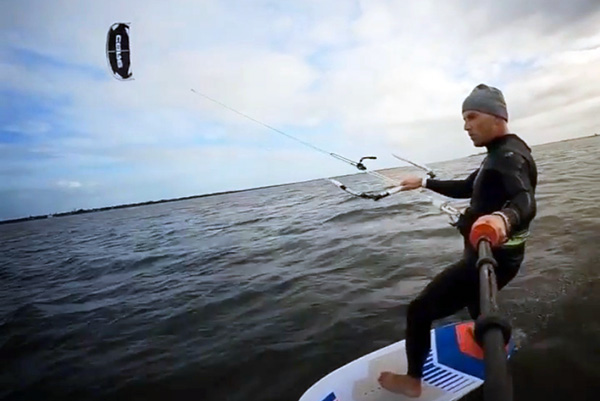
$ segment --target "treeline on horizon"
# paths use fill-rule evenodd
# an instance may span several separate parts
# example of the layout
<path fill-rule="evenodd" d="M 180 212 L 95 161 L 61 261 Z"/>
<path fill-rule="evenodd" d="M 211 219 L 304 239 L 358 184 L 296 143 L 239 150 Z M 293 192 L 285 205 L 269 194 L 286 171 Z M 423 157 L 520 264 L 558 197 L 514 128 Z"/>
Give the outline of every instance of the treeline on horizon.
<path fill-rule="evenodd" d="M 34 220 L 38 220 L 50 218 L 89 213 L 105 211 L 116 209 L 122 209 L 163 203 L 180 201 L 212 196 L 222 195 L 247 191 L 266 188 L 282 186 L 288 184 L 278 184 L 273 186 L 226 191 L 214 193 L 189 196 L 185 197 L 166 199 L 119 205 L 87 209 L 79 209 L 68 212 L 55 213 L 44 215 L 31 216 L 19 218 L 0 221 L 0 224 L 4 224 L 22 222 Z"/>
<path fill-rule="evenodd" d="M 229 193 L 230 192 L 222 192 L 217 194 L 213 194 L 197 195 L 179 198 L 169 199 L 165 199 L 154 201 L 149 201 L 137 203 L 119 205 L 88 209 L 79 209 L 68 212 L 55 213 L 46 215 L 31 216 L 20 218 L 0 221 L 0 224 L 4 224 L 36 220 L 73 215 L 105 211 L 116 209 L 121 209 L 162 203 L 178 201 L 215 195 Z M 229 191 L 234 192 L 236 191 Z"/>
<path fill-rule="evenodd" d="M 0 221 L 0 224 L 4 224 L 21 222 L 73 215 L 105 211 L 116 209 L 121 209 L 163 203 L 179 201 L 205 197 L 227 194 L 271 187 L 283 186 L 287 184 L 278 184 L 278 185 L 256 188 L 227 191 L 215 193 L 189 196 L 185 197 L 152 201 L 103 207 L 99 208 L 85 209 L 79 209 L 68 212 L 55 213 L 46 215 L 41 215 L 25 217 Z M 587 136 L 567 139 L 556 142 L 564 142 L 600 136 L 598 133 Z M 549 142 L 543 145 L 551 144 Z"/>

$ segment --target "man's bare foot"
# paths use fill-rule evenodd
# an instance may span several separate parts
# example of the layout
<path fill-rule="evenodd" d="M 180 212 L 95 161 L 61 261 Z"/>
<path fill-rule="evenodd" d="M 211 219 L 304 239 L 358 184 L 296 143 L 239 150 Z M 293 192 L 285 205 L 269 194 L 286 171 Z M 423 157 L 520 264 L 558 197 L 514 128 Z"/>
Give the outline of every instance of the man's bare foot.
<path fill-rule="evenodd" d="M 412 398 L 418 398 L 421 394 L 422 390 L 421 385 L 421 380 L 407 375 L 401 375 L 390 372 L 382 372 L 377 380 L 383 388 L 392 392 L 405 395 Z"/>

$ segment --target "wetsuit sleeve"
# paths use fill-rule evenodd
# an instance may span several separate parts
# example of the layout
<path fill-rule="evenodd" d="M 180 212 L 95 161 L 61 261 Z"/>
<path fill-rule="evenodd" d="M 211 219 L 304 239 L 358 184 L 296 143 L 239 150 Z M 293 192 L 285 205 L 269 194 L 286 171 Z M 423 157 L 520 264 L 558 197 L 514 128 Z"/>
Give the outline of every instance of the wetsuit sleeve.
<path fill-rule="evenodd" d="M 534 190 L 531 180 L 530 168 L 529 164 L 523 156 L 510 152 L 496 162 L 493 167 L 493 171 L 497 176 L 502 185 L 508 200 L 500 210 L 509 220 L 511 228 L 509 235 L 519 230 L 519 227 L 528 225 L 535 216 L 536 212 L 536 204 Z"/>
<path fill-rule="evenodd" d="M 479 170 L 476 170 L 463 180 L 443 180 L 427 179 L 426 188 L 446 196 L 454 198 L 470 198 L 473 191 L 473 184 Z"/>

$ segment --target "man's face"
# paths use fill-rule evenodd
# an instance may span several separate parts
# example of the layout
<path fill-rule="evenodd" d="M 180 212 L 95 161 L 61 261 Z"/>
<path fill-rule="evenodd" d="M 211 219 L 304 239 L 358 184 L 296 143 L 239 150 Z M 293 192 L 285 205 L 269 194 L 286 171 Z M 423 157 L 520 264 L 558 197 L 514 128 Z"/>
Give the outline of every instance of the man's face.
<path fill-rule="evenodd" d="M 494 139 L 497 135 L 498 127 L 498 118 L 492 115 L 476 111 L 468 110 L 463 113 L 464 127 L 476 147 L 480 147 L 484 146 Z"/>

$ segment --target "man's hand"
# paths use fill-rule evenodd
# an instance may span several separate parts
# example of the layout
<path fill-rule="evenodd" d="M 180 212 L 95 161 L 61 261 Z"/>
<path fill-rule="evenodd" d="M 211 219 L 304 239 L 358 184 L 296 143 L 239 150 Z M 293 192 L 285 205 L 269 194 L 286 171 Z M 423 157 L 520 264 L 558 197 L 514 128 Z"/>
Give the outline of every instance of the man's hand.
<path fill-rule="evenodd" d="M 422 178 L 417 176 L 409 176 L 405 178 L 401 181 L 402 191 L 417 189 L 422 186 Z"/>
<path fill-rule="evenodd" d="M 497 215 L 484 215 L 477 219 L 472 226 L 469 239 L 473 247 L 477 248 L 480 239 L 485 238 L 490 241 L 492 247 L 497 247 L 503 244 L 507 239 L 507 234 L 508 228 L 503 218 Z"/>

